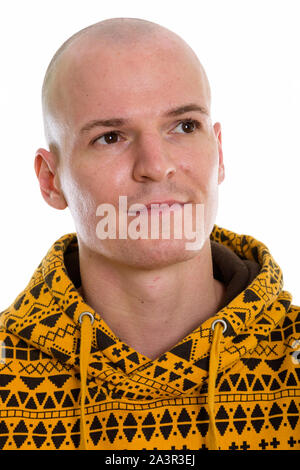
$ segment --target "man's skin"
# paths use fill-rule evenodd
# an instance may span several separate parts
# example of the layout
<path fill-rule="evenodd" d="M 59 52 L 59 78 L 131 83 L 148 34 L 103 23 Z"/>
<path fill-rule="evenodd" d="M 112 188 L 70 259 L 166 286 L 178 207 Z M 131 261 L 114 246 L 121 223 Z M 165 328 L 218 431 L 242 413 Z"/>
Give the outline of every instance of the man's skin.
<path fill-rule="evenodd" d="M 216 217 L 218 202 L 218 186 L 224 179 L 224 171 L 220 123 L 211 123 L 209 86 L 203 68 L 189 47 L 177 35 L 159 26 L 151 33 L 142 37 L 135 31 L 133 19 L 104 21 L 107 31 L 131 31 L 128 39 L 116 40 L 100 31 L 92 31 L 79 38 L 63 52 L 51 85 L 51 109 L 46 116 L 55 142 L 59 142 L 59 151 L 48 141 L 50 151 L 40 148 L 36 151 L 35 168 L 43 198 L 52 207 L 61 210 L 69 207 L 77 231 L 83 297 L 120 339 L 151 359 L 158 357 L 219 310 L 224 294 L 224 285 L 213 278 L 212 256 L 209 237 Z M 150 240 L 114 239 L 98 240 L 96 233 L 97 218 L 96 209 L 100 203 L 109 203 L 118 208 L 119 195 L 127 195 L 128 204 L 172 200 L 204 204 L 205 243 L 201 249 L 194 251 L 185 249 L 186 240 Z M 96 127 L 80 135 L 80 129 L 91 120 L 121 118 L 129 122 L 108 127 Z M 165 117 L 166 112 L 190 104 L 195 104 L 205 109 L 206 113 L 195 110 Z M 184 124 L 189 118 L 199 122 L 199 128 L 188 124 L 188 133 Z M 100 137 L 112 132 L 108 137 Z"/>

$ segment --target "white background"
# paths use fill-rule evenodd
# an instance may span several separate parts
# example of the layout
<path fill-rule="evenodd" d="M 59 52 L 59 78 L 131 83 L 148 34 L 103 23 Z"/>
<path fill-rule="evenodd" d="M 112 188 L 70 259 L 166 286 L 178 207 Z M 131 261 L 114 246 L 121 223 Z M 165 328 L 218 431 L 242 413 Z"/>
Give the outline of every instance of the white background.
<path fill-rule="evenodd" d="M 1 123 L 0 187 L 1 217 L 0 243 L 1 255 L 0 286 L 0 311 L 9 306 L 28 283 L 34 271 L 54 241 L 64 234 L 75 230 L 69 210 L 59 211 L 48 206 L 41 195 L 33 164 L 36 148 L 46 147 L 43 131 L 40 96 L 44 73 L 54 53 L 67 38 L 84 27 L 110 17 L 138 17 L 159 23 L 175 32 L 188 42 L 198 55 L 207 72 L 212 88 L 212 120 L 222 122 L 223 146 L 226 176 L 219 190 L 219 210 L 216 223 L 235 232 L 251 235 L 266 244 L 284 273 L 284 288 L 293 294 L 293 303 L 300 306 L 299 257 L 299 189 L 300 153 L 299 149 L 300 75 L 300 2 L 296 0 L 162 0 L 158 1 L 126 0 L 97 1 L 53 0 L 11 0 L 0 4 L 1 85 L 0 89 Z"/>

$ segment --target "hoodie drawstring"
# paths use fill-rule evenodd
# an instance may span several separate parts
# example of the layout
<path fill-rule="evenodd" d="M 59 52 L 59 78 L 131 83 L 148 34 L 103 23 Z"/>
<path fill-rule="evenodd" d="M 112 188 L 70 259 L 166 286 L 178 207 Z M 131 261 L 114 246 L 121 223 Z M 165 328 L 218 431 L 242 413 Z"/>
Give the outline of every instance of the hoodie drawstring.
<path fill-rule="evenodd" d="M 215 388 L 219 362 L 220 343 L 222 336 L 226 329 L 227 325 L 225 321 L 221 319 L 218 319 L 213 322 L 211 327 L 213 332 L 212 344 L 211 347 L 209 365 L 208 388 L 208 404 L 209 424 L 208 437 L 207 435 L 208 443 L 208 450 L 218 450 L 218 445 L 217 430 L 215 422 L 214 401 Z"/>
<path fill-rule="evenodd" d="M 80 443 L 79 450 L 87 450 L 87 437 L 85 417 L 85 405 L 87 382 L 87 372 L 92 342 L 92 327 L 94 320 L 94 316 L 90 312 L 86 311 L 81 313 L 78 320 L 81 325 L 81 331 L 80 354 L 80 370 L 81 392 L 81 404 L 80 433 Z"/>

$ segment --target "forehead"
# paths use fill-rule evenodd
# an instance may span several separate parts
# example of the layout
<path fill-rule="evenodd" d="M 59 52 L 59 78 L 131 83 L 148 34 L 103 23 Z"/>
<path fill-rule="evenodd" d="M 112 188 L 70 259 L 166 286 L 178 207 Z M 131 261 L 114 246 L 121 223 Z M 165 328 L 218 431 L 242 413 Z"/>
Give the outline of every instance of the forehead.
<path fill-rule="evenodd" d="M 206 77 L 200 63 L 192 51 L 182 45 L 175 40 L 147 40 L 122 44 L 104 40 L 98 41 L 93 38 L 89 38 L 74 45 L 63 56 L 58 69 L 55 94 L 56 104 L 61 115 L 74 130 L 88 119 L 109 118 L 112 114 L 132 118 L 148 114 L 153 115 L 163 113 L 164 110 L 197 100 L 203 106 L 209 107 L 209 91 Z"/>

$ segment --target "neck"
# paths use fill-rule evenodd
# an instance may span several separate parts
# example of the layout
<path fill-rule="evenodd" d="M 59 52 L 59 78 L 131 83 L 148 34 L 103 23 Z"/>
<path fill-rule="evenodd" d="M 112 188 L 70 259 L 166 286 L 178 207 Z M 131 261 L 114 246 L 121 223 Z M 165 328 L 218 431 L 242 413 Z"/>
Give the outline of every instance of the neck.
<path fill-rule="evenodd" d="M 195 257 L 186 261 L 155 270 L 148 270 L 134 269 L 109 262 L 107 258 L 88 255 L 84 249 L 80 251 L 79 258 L 82 285 L 80 291 L 86 301 L 104 320 L 116 336 L 142 354 L 152 359 L 165 352 L 190 333 L 205 320 L 217 312 L 221 307 L 225 287 L 218 281 L 213 278 L 213 270 L 210 243 L 208 239 L 200 253 Z"/>

